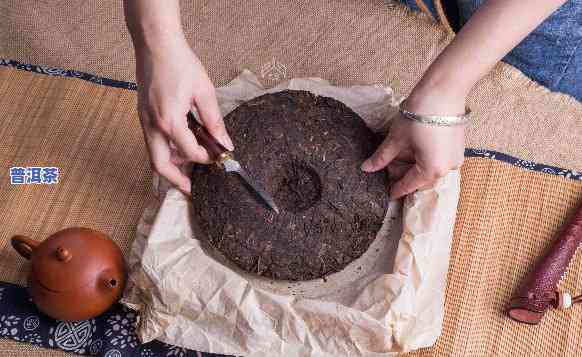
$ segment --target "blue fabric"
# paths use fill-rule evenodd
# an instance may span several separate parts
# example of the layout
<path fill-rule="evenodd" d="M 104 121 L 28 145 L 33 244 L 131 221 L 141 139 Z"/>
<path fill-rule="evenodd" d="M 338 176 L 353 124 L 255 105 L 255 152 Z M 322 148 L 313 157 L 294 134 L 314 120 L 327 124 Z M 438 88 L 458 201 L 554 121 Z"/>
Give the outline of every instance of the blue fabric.
<path fill-rule="evenodd" d="M 530 78 L 551 90 L 568 94 L 582 102 L 582 0 L 569 0 L 550 16 L 505 57 L 503 61 L 517 68 Z M 457 0 L 461 25 L 465 23 L 485 0 Z M 434 8 L 434 0 L 424 0 L 430 10 Z M 416 2 L 413 0 L 400 0 L 408 5 Z M 413 8 L 418 9 L 415 5 Z"/>
<path fill-rule="evenodd" d="M 41 313 L 30 300 L 27 290 L 20 286 L 0 281 L 0 337 L 28 343 L 42 347 L 59 349 L 77 354 L 104 357 L 218 357 L 223 355 L 204 353 L 194 351 L 156 341 L 145 344 L 140 344 L 135 331 L 136 313 L 116 305 L 112 308 L 97 318 L 78 322 L 63 322 L 54 320 Z"/>
<path fill-rule="evenodd" d="M 437 19 L 439 18 L 436 9 L 434 2 L 435 1 L 429 0 L 425 0 L 421 1 L 423 2 L 431 13 L 434 18 Z M 402 2 L 412 9 L 415 10 L 420 11 L 421 9 L 419 8 L 416 0 L 399 0 Z"/>
<path fill-rule="evenodd" d="M 420 11 L 419 6 L 418 8 L 417 4 L 415 0 L 399 0 L 402 2 L 412 9 L 418 11 Z"/>

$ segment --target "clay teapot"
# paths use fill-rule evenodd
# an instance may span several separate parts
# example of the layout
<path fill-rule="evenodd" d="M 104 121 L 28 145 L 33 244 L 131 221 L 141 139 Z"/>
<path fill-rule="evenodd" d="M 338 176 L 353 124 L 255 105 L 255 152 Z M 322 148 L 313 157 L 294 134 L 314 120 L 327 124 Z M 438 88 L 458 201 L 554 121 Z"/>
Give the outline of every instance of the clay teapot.
<path fill-rule="evenodd" d="M 31 260 L 31 271 L 28 278 L 29 290 L 32 300 L 39 309 L 50 317 L 64 321 L 78 321 L 92 318 L 104 312 L 120 298 L 124 288 L 126 279 L 126 268 L 122 254 L 118 246 L 104 234 L 97 231 L 85 228 L 68 228 L 55 233 L 42 242 L 38 242 L 23 236 L 13 236 L 11 242 L 14 249 L 24 257 Z"/>

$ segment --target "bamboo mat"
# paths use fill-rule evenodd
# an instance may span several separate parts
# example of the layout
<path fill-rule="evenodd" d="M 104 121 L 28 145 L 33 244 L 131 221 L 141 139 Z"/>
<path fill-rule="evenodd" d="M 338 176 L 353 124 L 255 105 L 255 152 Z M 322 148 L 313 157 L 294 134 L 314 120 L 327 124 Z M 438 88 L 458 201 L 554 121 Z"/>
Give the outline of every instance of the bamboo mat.
<path fill-rule="evenodd" d="M 134 234 L 137 220 L 151 196 L 150 184 L 151 174 L 135 109 L 136 99 L 134 91 L 95 84 L 77 79 L 49 76 L 0 67 L 0 208 L 0 280 L 24 284 L 29 265 L 10 248 L 9 239 L 13 234 L 26 234 L 38 240 L 59 229 L 76 225 L 88 226 L 108 233 L 127 252 Z M 582 199 L 582 181 L 528 170 L 495 159 L 467 158 L 462 170 L 462 189 L 449 269 L 443 334 L 434 347 L 411 353 L 410 356 L 554 356 L 582 354 L 582 307 L 567 312 L 555 311 L 549 312 L 541 325 L 534 327 L 517 324 L 503 316 L 503 309 L 512 292 Z M 10 186 L 8 171 L 11 166 L 58 166 L 62 172 L 59 185 Z M 0 356 L 60 356 L 66 354 L 56 351 L 46 351 L 29 345 L 0 339 Z M 577 257 L 562 285 L 571 292 L 582 292 L 582 259 Z"/>
<path fill-rule="evenodd" d="M 138 219 L 151 195 L 151 172 L 140 126 L 136 116 L 136 99 L 135 92 L 86 83 L 78 80 L 44 76 L 0 67 L 0 165 L 0 280 L 25 285 L 28 265 L 25 260 L 13 252 L 9 242 L 10 235 L 21 234 L 40 240 L 60 229 L 71 226 L 88 226 L 107 233 L 118 243 L 124 252 L 128 252 Z M 58 167 L 60 171 L 59 183 L 54 185 L 10 185 L 9 167 Z"/>

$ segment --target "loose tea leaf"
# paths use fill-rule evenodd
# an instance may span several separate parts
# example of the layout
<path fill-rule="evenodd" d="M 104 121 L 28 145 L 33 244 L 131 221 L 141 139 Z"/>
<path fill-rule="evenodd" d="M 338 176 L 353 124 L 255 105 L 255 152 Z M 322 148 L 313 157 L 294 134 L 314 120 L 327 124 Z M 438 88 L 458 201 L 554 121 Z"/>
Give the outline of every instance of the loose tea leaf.
<path fill-rule="evenodd" d="M 236 157 L 247 170 L 274 198 L 281 211 L 278 215 L 267 209 L 249 193 L 236 177 L 227 174 L 217 166 L 195 165 L 192 174 L 193 214 L 205 239 L 214 247 L 243 270 L 270 278 L 299 281 L 319 278 L 340 270 L 363 254 L 371 244 L 382 224 L 388 204 L 385 172 L 366 174 L 359 169 L 362 162 L 374 152 L 381 139 L 369 130 L 359 116 L 341 102 L 304 91 L 285 91 L 261 96 L 243 104 L 225 117 L 225 123 L 234 141 Z"/>

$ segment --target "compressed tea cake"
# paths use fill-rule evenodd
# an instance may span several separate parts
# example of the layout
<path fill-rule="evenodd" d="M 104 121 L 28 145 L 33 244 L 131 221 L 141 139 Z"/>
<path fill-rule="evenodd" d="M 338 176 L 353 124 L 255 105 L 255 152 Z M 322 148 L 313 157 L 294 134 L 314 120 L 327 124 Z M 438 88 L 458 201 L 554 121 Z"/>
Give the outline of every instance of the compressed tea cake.
<path fill-rule="evenodd" d="M 367 174 L 360 170 L 361 163 L 374 152 L 382 139 L 370 131 L 359 116 L 339 101 L 304 91 L 283 91 L 258 97 L 239 106 L 224 119 L 235 146 L 235 157 L 263 188 L 272 195 L 281 212 L 277 214 L 267 208 L 233 175 L 214 165 L 196 165 L 192 172 L 192 189 L 193 217 L 204 239 L 236 265 L 248 272 L 275 279 L 301 281 L 319 278 L 340 270 L 363 254 L 375 238 L 383 222 L 388 203 L 385 172 Z"/>

